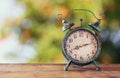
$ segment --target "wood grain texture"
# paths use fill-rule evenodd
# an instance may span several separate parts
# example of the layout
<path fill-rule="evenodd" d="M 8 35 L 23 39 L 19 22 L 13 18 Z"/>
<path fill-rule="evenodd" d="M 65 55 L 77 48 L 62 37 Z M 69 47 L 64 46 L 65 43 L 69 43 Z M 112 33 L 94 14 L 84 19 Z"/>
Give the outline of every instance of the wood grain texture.
<path fill-rule="evenodd" d="M 105 64 L 107 65 L 98 65 L 101 67 L 101 71 L 96 71 L 94 66 L 92 65 L 90 65 L 82 67 L 77 66 L 73 65 L 70 66 L 69 71 L 64 71 L 63 69 L 65 65 L 66 64 L 0 64 L 0 78 L 120 78 L 120 64 L 112 65 L 108 64 L 110 65 Z"/>

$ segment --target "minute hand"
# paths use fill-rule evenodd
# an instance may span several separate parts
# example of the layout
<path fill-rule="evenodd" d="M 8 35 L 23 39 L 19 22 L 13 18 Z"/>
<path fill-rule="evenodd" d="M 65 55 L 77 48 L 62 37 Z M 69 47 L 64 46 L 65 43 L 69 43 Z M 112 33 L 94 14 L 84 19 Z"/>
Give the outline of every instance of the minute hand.
<path fill-rule="evenodd" d="M 90 43 L 86 44 L 85 44 L 78 46 L 81 47 L 82 47 L 92 44 Z"/>

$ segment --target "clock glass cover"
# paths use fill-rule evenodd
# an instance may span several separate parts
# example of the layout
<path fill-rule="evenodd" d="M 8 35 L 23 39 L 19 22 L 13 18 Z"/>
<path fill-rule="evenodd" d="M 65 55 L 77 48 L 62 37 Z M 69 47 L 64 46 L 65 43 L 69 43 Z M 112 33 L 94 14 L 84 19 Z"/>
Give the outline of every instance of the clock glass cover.
<path fill-rule="evenodd" d="M 83 29 L 78 29 L 80 30 L 77 30 L 73 32 L 72 32 L 66 37 L 65 46 L 64 45 L 66 52 L 66 54 L 71 58 L 76 61 L 80 62 L 81 63 L 86 63 L 91 61 L 97 53 L 99 45 L 98 46 L 98 41 L 95 35 L 91 32 L 87 30 Z"/>

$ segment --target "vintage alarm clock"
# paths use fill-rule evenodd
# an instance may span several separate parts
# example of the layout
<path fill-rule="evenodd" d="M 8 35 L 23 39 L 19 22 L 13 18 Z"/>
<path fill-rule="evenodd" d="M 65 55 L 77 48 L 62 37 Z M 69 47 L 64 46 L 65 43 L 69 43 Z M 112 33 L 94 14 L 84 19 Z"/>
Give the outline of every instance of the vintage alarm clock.
<path fill-rule="evenodd" d="M 82 23 L 83 19 L 80 19 L 81 25 L 78 27 L 72 29 L 71 27 L 75 25 L 74 24 L 73 22 L 69 22 L 65 20 L 67 19 L 62 19 L 62 25 L 63 23 L 62 31 L 69 30 L 65 36 L 62 42 L 62 51 L 64 55 L 68 61 L 68 62 L 64 69 L 66 72 L 68 69 L 68 68 L 70 65 L 72 63 L 76 65 L 82 66 L 87 65 L 93 63 L 95 66 L 97 71 L 101 70 L 100 69 L 100 67 L 96 64 L 95 60 L 96 60 L 100 52 L 101 48 L 101 43 L 99 39 L 99 37 L 100 36 L 96 35 L 100 33 L 100 29 L 99 24 L 100 26 L 101 19 L 98 19 L 92 11 L 84 9 L 75 9 L 72 11 L 80 10 L 90 12 L 97 20 L 96 22 L 88 24 L 91 27 L 87 27 L 87 28 L 82 25 Z"/>

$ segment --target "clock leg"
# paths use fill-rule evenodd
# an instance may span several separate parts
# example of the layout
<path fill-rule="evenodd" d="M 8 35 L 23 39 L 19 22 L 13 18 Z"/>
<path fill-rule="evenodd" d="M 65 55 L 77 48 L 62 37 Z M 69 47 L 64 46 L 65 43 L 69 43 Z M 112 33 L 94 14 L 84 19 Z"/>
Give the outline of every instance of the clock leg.
<path fill-rule="evenodd" d="M 93 61 L 94 66 L 95 64 L 96 70 L 96 71 L 100 71 L 100 67 L 97 65 L 95 61 Z"/>
<path fill-rule="evenodd" d="M 72 60 L 68 61 L 67 65 L 64 67 L 64 70 L 67 71 L 69 66 L 70 66 L 70 65 L 72 61 L 70 61 Z"/>

